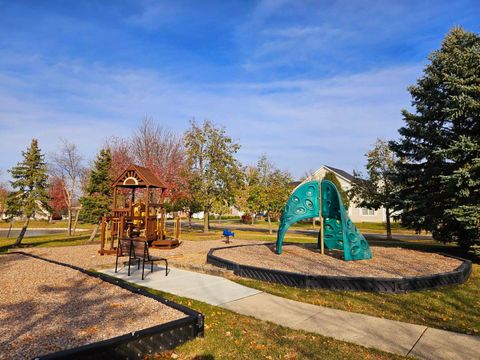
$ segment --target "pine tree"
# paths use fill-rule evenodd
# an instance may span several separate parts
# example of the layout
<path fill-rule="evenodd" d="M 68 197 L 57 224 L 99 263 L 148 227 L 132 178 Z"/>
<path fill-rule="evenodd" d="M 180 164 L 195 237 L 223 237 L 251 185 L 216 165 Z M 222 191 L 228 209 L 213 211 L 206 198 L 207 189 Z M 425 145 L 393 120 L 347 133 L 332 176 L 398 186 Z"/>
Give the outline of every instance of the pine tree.
<path fill-rule="evenodd" d="M 328 180 L 332 182 L 336 187 L 339 192 L 342 201 L 346 210 L 349 208 L 350 200 L 346 191 L 342 188 L 340 183 L 338 179 L 334 173 L 330 171 L 326 171 L 324 178 L 326 180 Z"/>
<path fill-rule="evenodd" d="M 31 145 L 26 152 L 22 152 L 23 161 L 18 163 L 9 171 L 13 179 L 10 183 L 14 191 L 8 196 L 6 205 L 8 214 L 12 216 L 21 216 L 26 219 L 14 245 L 19 246 L 22 241 L 29 224 L 30 219 L 39 213 L 43 213 L 49 210 L 49 206 L 47 165 L 44 160 L 44 156 L 41 152 L 36 139 L 32 139 Z"/>
<path fill-rule="evenodd" d="M 402 223 L 417 229 L 431 231 L 434 238 L 444 242 L 455 242 L 466 248 L 479 244 L 480 225 L 480 37 L 476 34 L 467 32 L 460 28 L 454 28 L 446 36 L 440 49 L 431 54 L 423 75 L 414 86 L 409 87 L 415 112 L 403 111 L 405 126 L 398 130 L 401 136 L 399 141 L 390 143 L 399 158 L 397 182 L 402 188 L 399 194 L 404 201 Z"/>
<path fill-rule="evenodd" d="M 95 160 L 94 167 L 90 173 L 88 183 L 85 190 L 85 195 L 79 199 L 82 206 L 82 221 L 88 222 L 96 225 L 90 237 L 90 241 L 93 241 L 98 231 L 100 222 L 100 218 L 110 212 L 112 202 L 111 198 L 112 194 L 112 179 L 111 175 L 112 157 L 109 149 L 102 149 Z"/>

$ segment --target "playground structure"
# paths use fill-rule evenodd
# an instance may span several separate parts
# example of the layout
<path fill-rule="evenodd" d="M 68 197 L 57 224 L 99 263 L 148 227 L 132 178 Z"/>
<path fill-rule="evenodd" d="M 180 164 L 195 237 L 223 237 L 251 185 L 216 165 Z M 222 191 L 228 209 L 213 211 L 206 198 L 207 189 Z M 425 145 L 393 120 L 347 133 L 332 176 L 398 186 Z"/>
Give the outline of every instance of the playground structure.
<path fill-rule="evenodd" d="M 116 254 L 120 239 L 132 239 L 145 240 L 151 247 L 171 249 L 180 245 L 179 239 L 181 230 L 179 218 L 174 219 L 173 232 L 168 235 L 165 209 L 162 203 L 154 203 L 155 191 L 160 191 L 160 195 L 167 189 L 161 182 L 149 169 L 135 165 L 130 165 L 113 183 L 113 196 L 112 211 L 110 215 L 102 217 L 101 226 L 101 244 L 99 252 L 101 255 L 108 254 Z M 143 191 L 143 199 L 136 199 L 136 190 Z"/>
<path fill-rule="evenodd" d="M 343 204 L 337 189 L 333 183 L 327 180 L 322 180 L 320 185 L 318 181 L 311 181 L 297 187 L 286 204 L 281 218 L 277 234 L 276 253 L 281 255 L 284 237 L 289 227 L 293 224 L 303 219 L 312 218 L 320 216 L 321 224 L 317 246 L 323 255 L 325 246 L 329 249 L 334 249 L 343 250 L 344 254 L 344 261 L 372 259 L 372 255 L 368 244 L 366 240 L 351 221 Z"/>

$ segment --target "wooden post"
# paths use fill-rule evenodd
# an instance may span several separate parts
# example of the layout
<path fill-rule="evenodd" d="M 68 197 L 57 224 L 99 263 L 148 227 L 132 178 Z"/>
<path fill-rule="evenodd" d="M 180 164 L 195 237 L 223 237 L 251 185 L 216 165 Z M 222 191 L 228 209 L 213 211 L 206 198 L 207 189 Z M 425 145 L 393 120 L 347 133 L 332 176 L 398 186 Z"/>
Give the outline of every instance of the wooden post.
<path fill-rule="evenodd" d="M 180 217 L 177 216 L 175 220 L 175 221 L 174 238 L 178 240 L 180 236 L 180 223 L 181 225 L 180 221 Z"/>
<path fill-rule="evenodd" d="M 104 249 L 105 239 L 106 229 L 105 224 L 105 220 L 106 219 L 102 218 L 101 233 L 101 242 L 100 251 L 99 251 L 101 255 L 104 255 Z"/>
<path fill-rule="evenodd" d="M 114 235 L 115 234 L 111 233 L 110 244 L 110 250 L 113 250 L 114 248 Z M 113 228 L 113 217 L 110 221 L 110 227 Z"/>
<path fill-rule="evenodd" d="M 149 222 L 149 215 L 150 197 L 150 189 L 148 185 L 146 189 L 145 212 L 145 224 L 144 222 L 145 230 L 145 238 L 148 239 L 149 239 L 150 234 L 148 232 L 150 228 L 149 225 L 148 220 Z"/>
<path fill-rule="evenodd" d="M 320 210 L 319 214 L 320 218 L 320 238 L 321 252 L 322 256 L 325 252 L 324 251 L 324 220 L 322 214 L 322 196 L 321 181 L 319 184 L 319 191 L 320 197 L 319 202 Z"/>
<path fill-rule="evenodd" d="M 129 215 L 132 216 L 134 216 L 134 210 L 135 194 L 135 188 L 132 188 L 131 199 L 130 207 L 130 211 Z"/>
<path fill-rule="evenodd" d="M 116 201 L 117 189 L 118 188 L 114 187 L 113 194 L 112 209 L 113 210 L 117 208 Z"/>

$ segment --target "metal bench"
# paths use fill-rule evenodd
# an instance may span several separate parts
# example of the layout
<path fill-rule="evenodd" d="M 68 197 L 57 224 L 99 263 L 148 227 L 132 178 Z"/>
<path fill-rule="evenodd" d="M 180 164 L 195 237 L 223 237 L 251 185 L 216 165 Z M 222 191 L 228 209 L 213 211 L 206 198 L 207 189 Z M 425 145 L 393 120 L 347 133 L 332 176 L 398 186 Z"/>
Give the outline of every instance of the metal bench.
<path fill-rule="evenodd" d="M 155 261 L 165 261 L 165 276 L 167 276 L 169 272 L 168 265 L 168 259 L 159 257 L 154 257 L 149 254 L 149 250 L 148 243 L 146 240 L 135 238 L 121 238 L 118 245 L 117 252 L 115 272 L 117 272 L 118 266 L 118 258 L 122 256 L 128 256 L 128 276 L 130 276 L 130 266 L 133 264 L 137 264 L 137 269 L 140 269 L 140 265 L 142 265 L 142 280 L 144 280 L 144 275 L 145 263 L 151 263 L 151 272 L 153 272 L 153 266 Z"/>

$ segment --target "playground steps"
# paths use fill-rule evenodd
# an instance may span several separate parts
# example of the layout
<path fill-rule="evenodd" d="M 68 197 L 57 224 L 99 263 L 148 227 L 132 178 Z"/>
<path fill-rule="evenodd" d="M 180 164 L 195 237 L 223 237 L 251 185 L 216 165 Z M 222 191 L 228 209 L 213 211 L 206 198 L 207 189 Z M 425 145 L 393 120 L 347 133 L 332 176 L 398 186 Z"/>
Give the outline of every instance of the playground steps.
<path fill-rule="evenodd" d="M 182 243 L 177 239 L 166 239 L 164 240 L 156 240 L 151 243 L 151 247 L 158 249 L 172 249 L 177 247 Z"/>

